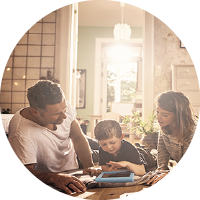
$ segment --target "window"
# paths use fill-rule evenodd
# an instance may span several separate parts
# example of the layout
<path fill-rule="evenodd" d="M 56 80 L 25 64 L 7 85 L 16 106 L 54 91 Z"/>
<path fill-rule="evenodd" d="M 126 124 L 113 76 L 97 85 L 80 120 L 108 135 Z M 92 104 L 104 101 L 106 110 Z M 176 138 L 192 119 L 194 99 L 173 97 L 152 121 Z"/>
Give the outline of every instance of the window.
<path fill-rule="evenodd" d="M 37 81 L 43 76 L 46 77 L 47 75 L 47 71 L 51 71 L 52 76 L 55 72 L 55 55 L 56 33 L 56 11 L 46 16 L 39 21 L 30 28 L 24 35 L 18 43 L 14 49 L 7 63 L 3 76 L 1 88 L 0 101 L 0 105 L 1 109 L 5 109 L 9 108 L 12 114 L 13 113 L 22 108 L 29 105 L 27 100 L 26 93 L 27 89 Z"/>

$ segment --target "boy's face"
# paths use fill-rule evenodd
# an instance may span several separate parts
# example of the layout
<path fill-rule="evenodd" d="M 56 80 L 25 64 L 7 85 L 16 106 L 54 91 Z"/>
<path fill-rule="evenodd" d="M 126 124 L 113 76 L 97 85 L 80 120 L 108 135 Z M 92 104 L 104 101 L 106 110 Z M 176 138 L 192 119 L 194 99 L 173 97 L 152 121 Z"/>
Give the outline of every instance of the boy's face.
<path fill-rule="evenodd" d="M 102 149 L 107 152 L 114 155 L 115 156 L 117 155 L 121 147 L 121 140 L 122 140 L 124 135 L 122 135 L 121 138 L 118 138 L 114 136 L 111 138 L 104 140 L 100 140 L 99 143 Z"/>

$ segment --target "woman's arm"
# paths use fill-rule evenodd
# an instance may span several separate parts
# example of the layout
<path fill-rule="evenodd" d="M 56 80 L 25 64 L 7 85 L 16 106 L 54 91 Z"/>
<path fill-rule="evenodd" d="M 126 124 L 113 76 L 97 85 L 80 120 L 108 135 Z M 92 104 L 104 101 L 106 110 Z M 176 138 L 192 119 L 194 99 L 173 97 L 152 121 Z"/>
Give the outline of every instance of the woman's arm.
<path fill-rule="evenodd" d="M 157 161 L 158 163 L 158 169 L 168 170 L 169 168 L 168 169 L 168 164 L 170 157 L 170 155 L 166 148 L 163 138 L 163 137 L 160 133 L 159 137 L 158 144 L 157 150 L 158 149 Z"/>
<path fill-rule="evenodd" d="M 169 171 L 167 170 L 158 170 L 157 173 L 159 174 L 156 175 L 147 182 L 148 185 L 153 185 L 159 181 L 167 175 Z"/>
<path fill-rule="evenodd" d="M 157 159 L 158 165 L 157 172 L 160 174 L 158 174 L 152 178 L 146 183 L 149 185 L 153 185 L 163 178 L 167 175 L 169 171 L 166 170 L 169 170 L 168 165 L 169 160 L 170 158 L 170 154 L 168 152 L 164 143 L 162 135 L 160 133 L 159 137 L 158 144 L 157 150 L 158 148 L 158 152 Z"/>
<path fill-rule="evenodd" d="M 182 152 L 183 150 L 183 155 L 184 155 L 190 144 L 193 137 L 193 134 L 191 135 L 187 138 L 185 140 L 183 143 Z"/>

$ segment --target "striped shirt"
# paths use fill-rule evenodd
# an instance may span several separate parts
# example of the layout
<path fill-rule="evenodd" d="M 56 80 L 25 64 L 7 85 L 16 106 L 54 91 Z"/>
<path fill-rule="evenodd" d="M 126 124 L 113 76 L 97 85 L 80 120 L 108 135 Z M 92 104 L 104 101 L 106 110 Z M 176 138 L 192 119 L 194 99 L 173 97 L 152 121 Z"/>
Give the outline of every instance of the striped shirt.
<path fill-rule="evenodd" d="M 169 159 L 173 159 L 174 160 L 178 163 L 183 156 L 189 146 L 194 134 L 192 134 L 182 142 L 176 141 L 178 140 L 174 138 L 170 135 L 165 134 L 161 129 L 159 136 L 158 143 L 158 160 L 157 158 L 158 165 L 158 169 L 169 170 L 168 165 Z"/>

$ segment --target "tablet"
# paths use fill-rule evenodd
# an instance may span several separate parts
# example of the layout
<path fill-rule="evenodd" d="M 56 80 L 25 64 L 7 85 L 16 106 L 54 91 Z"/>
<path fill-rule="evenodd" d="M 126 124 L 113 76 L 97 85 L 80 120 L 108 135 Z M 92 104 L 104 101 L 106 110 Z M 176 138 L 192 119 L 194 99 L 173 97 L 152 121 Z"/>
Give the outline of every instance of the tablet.
<path fill-rule="evenodd" d="M 134 182 L 134 173 L 128 170 L 124 171 L 111 171 L 103 172 L 94 180 L 97 182 L 113 182 L 117 183 L 128 182 Z"/>

